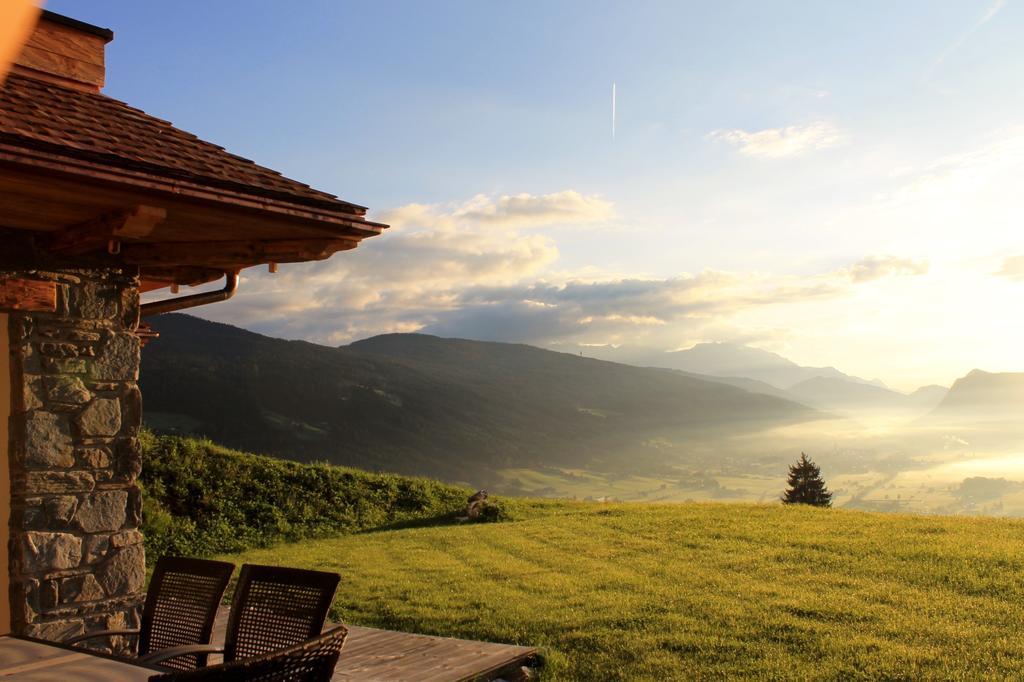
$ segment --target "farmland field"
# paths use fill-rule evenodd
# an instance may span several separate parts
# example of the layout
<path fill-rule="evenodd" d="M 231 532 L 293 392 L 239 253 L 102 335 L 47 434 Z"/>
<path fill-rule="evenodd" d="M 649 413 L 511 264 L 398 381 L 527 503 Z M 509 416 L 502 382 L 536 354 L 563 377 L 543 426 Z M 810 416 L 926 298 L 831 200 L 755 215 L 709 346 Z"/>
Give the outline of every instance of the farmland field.
<path fill-rule="evenodd" d="M 901 461 L 898 469 L 872 468 L 870 462 L 858 471 L 843 471 L 826 476 L 836 507 L 865 510 L 937 514 L 974 514 L 1017 517 L 1024 516 L 1023 456 L 962 457 L 948 456 Z M 524 496 L 612 502 L 701 502 L 705 501 L 770 502 L 777 501 L 785 487 L 786 462 L 779 462 L 774 476 L 752 467 L 747 471 L 709 467 L 702 471 L 642 475 L 601 472 L 556 467 L 503 469 L 489 487 L 497 492 Z"/>
<path fill-rule="evenodd" d="M 230 555 L 229 560 L 291 565 L 338 571 L 344 576 L 332 614 L 345 622 L 424 633 L 540 646 L 545 657 L 544 679 L 670 679 L 740 677 L 782 679 L 1000 679 L 1024 677 L 1024 553 L 1024 522 L 1003 519 L 920 516 L 731 503 L 613 504 L 504 500 L 514 520 L 505 523 L 393 528 Z"/>

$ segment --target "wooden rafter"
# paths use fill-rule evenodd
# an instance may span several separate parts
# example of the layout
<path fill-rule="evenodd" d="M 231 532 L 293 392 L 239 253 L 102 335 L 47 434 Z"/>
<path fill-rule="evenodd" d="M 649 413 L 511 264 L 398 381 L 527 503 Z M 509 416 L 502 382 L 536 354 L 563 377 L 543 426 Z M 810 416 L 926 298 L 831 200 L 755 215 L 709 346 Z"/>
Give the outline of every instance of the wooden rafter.
<path fill-rule="evenodd" d="M 149 236 L 157 225 L 166 218 L 166 210 L 157 207 L 138 205 L 131 209 L 111 212 L 57 232 L 49 240 L 47 246 L 49 251 L 63 256 L 80 255 L 102 250 L 113 253 L 118 253 L 121 239 L 139 239 Z"/>
<path fill-rule="evenodd" d="M 172 268 L 178 266 L 215 267 L 221 269 L 234 269 L 262 263 L 279 263 L 298 262 L 324 259 L 339 251 L 355 248 L 359 241 L 355 239 L 307 239 L 232 241 L 126 243 L 122 245 L 120 255 L 124 262 L 142 267 Z"/>
<path fill-rule="evenodd" d="M 43 312 L 54 312 L 56 308 L 56 284 L 51 282 L 10 278 L 0 279 L 0 310 Z"/>
<path fill-rule="evenodd" d="M 141 276 L 140 291 L 145 292 L 158 289 L 177 284 L 182 285 L 196 286 L 221 279 L 224 275 L 223 269 L 182 266 L 172 267 L 153 267 L 141 268 Z"/>

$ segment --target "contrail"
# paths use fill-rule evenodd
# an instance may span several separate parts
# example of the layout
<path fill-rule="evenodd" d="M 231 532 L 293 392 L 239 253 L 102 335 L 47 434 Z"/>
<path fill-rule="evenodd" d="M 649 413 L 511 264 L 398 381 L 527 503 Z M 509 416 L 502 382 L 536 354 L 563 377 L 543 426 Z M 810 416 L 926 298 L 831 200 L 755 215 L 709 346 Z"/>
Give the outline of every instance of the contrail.
<path fill-rule="evenodd" d="M 614 81 L 612 85 L 611 106 L 611 124 L 612 140 L 615 141 L 616 127 L 616 84 Z"/>
<path fill-rule="evenodd" d="M 928 82 L 938 67 L 942 65 L 949 56 L 958 49 L 978 30 L 990 21 L 1002 10 L 1006 3 L 1006 0 L 994 0 L 978 20 L 963 33 L 938 56 L 930 66 L 923 77 L 923 82 Z"/>

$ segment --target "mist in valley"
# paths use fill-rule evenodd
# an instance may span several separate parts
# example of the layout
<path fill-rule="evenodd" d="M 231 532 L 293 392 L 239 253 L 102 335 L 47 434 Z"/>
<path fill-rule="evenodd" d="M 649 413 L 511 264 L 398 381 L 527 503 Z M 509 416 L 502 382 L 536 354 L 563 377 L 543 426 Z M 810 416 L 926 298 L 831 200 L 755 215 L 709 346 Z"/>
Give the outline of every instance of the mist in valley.
<path fill-rule="evenodd" d="M 835 507 L 931 514 L 964 514 L 1024 516 L 1024 422 L 1014 414 L 1021 402 L 1009 402 L 1007 410 L 959 411 L 955 418 L 946 416 L 939 405 L 918 414 L 904 407 L 885 409 L 864 407 L 841 414 L 822 412 L 819 419 L 738 434 L 721 431 L 696 440 L 688 433 L 675 440 L 669 432 L 640 442 L 612 464 L 596 462 L 591 469 L 551 468 L 506 470 L 492 482 L 500 492 L 609 501 L 744 501 L 776 504 L 785 488 L 787 469 L 804 451 L 820 465 Z"/>
<path fill-rule="evenodd" d="M 918 513 L 1024 516 L 1024 373 L 971 371 L 948 386 L 928 385 L 906 392 L 892 389 L 880 380 L 859 378 L 832 367 L 805 367 L 779 355 L 751 347 L 725 343 L 702 343 L 684 351 L 660 354 L 625 348 L 598 349 L 603 358 L 655 366 L 811 407 L 815 414 L 795 423 L 758 428 L 738 420 L 702 438 L 662 436 L 645 441 L 621 458 L 649 474 L 626 476 L 614 470 L 603 479 L 589 478 L 596 492 L 583 495 L 595 499 L 667 501 L 712 500 L 778 502 L 785 486 L 788 467 L 804 452 L 820 465 L 837 507 Z M 568 480 L 579 483 L 581 473 L 574 471 Z M 668 467 L 675 469 L 676 476 L 665 475 Z"/>

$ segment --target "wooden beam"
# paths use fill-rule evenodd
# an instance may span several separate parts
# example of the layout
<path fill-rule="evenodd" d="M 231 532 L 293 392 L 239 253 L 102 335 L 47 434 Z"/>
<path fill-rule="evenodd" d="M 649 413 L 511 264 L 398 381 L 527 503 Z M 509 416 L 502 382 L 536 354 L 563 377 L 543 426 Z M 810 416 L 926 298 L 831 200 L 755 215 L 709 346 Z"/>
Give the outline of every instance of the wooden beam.
<path fill-rule="evenodd" d="M 324 259 L 336 252 L 355 248 L 359 241 L 355 239 L 290 239 L 284 240 L 178 242 L 146 242 L 124 243 L 121 248 L 121 257 L 124 262 L 144 267 L 155 266 L 171 267 L 178 266 L 211 267 L 231 269 L 272 262 L 276 263 L 299 262 Z"/>
<path fill-rule="evenodd" d="M 128 239 L 139 239 L 149 236 L 158 224 L 166 220 L 166 210 L 162 208 L 143 205 L 138 205 L 126 214 L 124 222 L 114 231 L 114 237 Z"/>
<path fill-rule="evenodd" d="M 140 293 L 164 288 L 172 284 L 180 284 L 194 286 L 218 280 L 224 276 L 224 269 L 189 267 L 142 267 L 140 271 Z"/>
<path fill-rule="evenodd" d="M 56 312 L 56 284 L 51 282 L 32 280 L 6 278 L 0 280 L 0 310 L 42 312 Z"/>
<path fill-rule="evenodd" d="M 67 228 L 56 233 L 51 237 L 46 245 L 49 251 L 62 255 L 80 255 L 101 250 L 118 253 L 121 239 L 139 239 L 150 235 L 156 226 L 166 218 L 166 210 L 156 207 L 140 205 L 131 209 L 108 213 Z"/>

